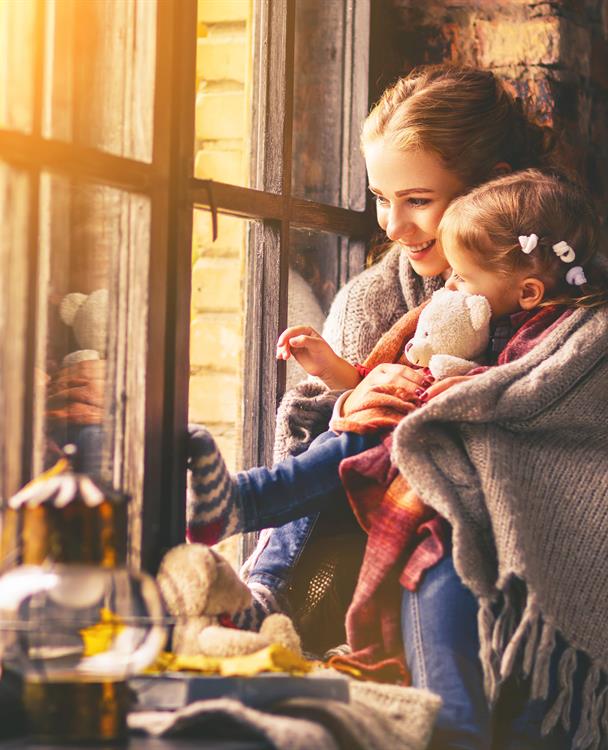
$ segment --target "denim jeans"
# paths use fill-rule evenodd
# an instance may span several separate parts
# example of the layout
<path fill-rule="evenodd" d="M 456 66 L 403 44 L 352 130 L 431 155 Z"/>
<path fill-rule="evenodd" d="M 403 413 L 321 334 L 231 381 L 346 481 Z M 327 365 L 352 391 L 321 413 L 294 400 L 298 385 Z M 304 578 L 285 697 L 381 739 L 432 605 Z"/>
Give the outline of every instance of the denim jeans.
<path fill-rule="evenodd" d="M 340 462 L 345 458 L 362 452 L 379 443 L 378 434 L 363 435 L 347 432 L 339 434 L 329 431 L 317 437 L 303 453 L 290 457 L 271 468 L 258 467 L 236 474 L 244 519 L 244 531 L 257 531 L 264 528 L 282 526 L 288 522 L 303 518 L 337 506 L 347 507 L 346 497 L 338 472 Z"/>
<path fill-rule="evenodd" d="M 320 513 L 334 517 L 336 524 L 352 524 L 354 519 L 338 474 L 339 463 L 342 459 L 360 453 L 380 442 L 377 434 L 363 435 L 347 432 L 339 434 L 329 431 L 318 436 L 304 452 L 282 462 L 271 469 L 260 467 L 236 474 L 242 500 L 246 532 L 271 527 L 280 527 L 274 529 L 266 546 L 259 556 L 247 579 L 262 583 L 278 596 L 289 583 L 293 570 L 318 522 Z"/>
<path fill-rule="evenodd" d="M 428 689 L 440 695 L 443 701 L 428 750 L 571 750 L 574 732 L 557 728 L 546 738 L 541 737 L 540 728 L 557 684 L 557 664 L 566 644 L 559 642 L 551 665 L 549 701 L 528 701 L 529 683 L 514 676 L 505 682 L 493 712 L 489 708 L 484 694 L 477 625 L 477 601 L 471 592 L 463 585 L 455 571 L 450 554 L 426 572 L 421 585 L 416 593 L 404 590 L 402 601 L 402 628 L 407 661 L 411 671 L 413 686 Z M 574 706 L 574 715 L 579 709 Z"/>

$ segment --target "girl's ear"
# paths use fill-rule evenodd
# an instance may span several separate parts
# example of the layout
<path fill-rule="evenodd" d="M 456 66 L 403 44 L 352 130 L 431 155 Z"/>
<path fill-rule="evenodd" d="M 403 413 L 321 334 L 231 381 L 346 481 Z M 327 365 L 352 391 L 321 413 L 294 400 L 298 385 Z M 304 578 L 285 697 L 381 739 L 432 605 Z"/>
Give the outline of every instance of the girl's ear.
<path fill-rule="evenodd" d="M 519 301 L 520 307 L 524 310 L 530 310 L 538 306 L 542 301 L 544 296 L 545 288 L 543 281 L 535 277 L 530 277 L 523 280 L 520 286 Z"/>
<path fill-rule="evenodd" d="M 508 162 L 501 161 L 493 166 L 493 167 L 490 171 L 490 176 L 492 179 L 504 176 L 509 174 L 513 171 L 511 166 Z"/>

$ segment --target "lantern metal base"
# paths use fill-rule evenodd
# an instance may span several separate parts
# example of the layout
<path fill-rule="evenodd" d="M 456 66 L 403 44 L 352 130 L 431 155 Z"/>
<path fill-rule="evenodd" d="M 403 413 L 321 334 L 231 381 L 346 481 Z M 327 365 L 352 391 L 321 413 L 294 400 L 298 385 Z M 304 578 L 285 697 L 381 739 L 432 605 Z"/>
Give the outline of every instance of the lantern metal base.
<path fill-rule="evenodd" d="M 23 685 L 23 701 L 27 715 L 28 727 L 32 740 L 39 743 L 119 743 L 127 740 L 127 714 L 131 704 L 131 693 L 126 682 L 42 682 L 26 681 Z"/>

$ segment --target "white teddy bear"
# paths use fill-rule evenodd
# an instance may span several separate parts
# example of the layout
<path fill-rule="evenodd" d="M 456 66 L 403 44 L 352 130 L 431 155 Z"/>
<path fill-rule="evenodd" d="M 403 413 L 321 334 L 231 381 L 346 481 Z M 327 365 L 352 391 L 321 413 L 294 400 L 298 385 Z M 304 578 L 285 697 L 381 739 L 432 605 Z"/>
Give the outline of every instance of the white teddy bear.
<path fill-rule="evenodd" d="M 436 379 L 465 374 L 478 365 L 473 359 L 481 356 L 488 347 L 491 310 L 487 299 L 481 295 L 474 295 L 454 290 L 442 289 L 435 292 L 429 302 L 420 315 L 414 336 L 405 348 L 405 356 L 412 364 L 429 368 L 433 377 Z"/>
<path fill-rule="evenodd" d="M 221 615 L 234 616 L 252 603 L 251 593 L 225 558 L 216 551 L 202 544 L 182 544 L 169 550 L 163 558 L 156 578 L 167 608 L 177 621 L 173 631 L 172 646 L 174 653 L 182 655 L 229 656 L 243 655 L 256 652 L 274 643 L 279 643 L 300 657 L 302 652 L 300 640 L 289 617 L 278 613 L 269 615 L 263 622 L 259 632 L 252 632 L 223 626 Z"/>
<path fill-rule="evenodd" d="M 68 366 L 84 360 L 90 360 L 105 359 L 107 346 L 108 314 L 109 310 L 108 289 L 98 289 L 90 294 L 76 293 L 67 294 L 60 303 L 59 312 L 62 321 L 73 329 L 75 337 L 80 349 L 69 353 L 63 358 L 62 366 Z"/>

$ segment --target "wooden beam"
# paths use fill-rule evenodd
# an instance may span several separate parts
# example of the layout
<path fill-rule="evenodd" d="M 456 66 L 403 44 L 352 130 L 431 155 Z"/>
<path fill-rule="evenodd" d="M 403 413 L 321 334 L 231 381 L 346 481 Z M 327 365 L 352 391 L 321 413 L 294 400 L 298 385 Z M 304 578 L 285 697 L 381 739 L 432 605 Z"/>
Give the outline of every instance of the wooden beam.
<path fill-rule="evenodd" d="M 0 159 L 17 167 L 57 173 L 68 178 L 89 180 L 106 184 L 133 192 L 149 193 L 162 179 L 151 164 L 117 156 L 88 147 L 8 130 L 0 129 Z"/>
<path fill-rule="evenodd" d="M 346 209 L 290 196 L 287 200 L 282 196 L 276 194 L 208 180 L 193 179 L 191 181 L 187 200 L 197 207 L 211 210 L 212 205 L 217 211 L 245 218 L 286 221 L 295 226 L 346 235 L 354 238 L 368 237 L 370 233 L 370 218 L 365 212 Z"/>

